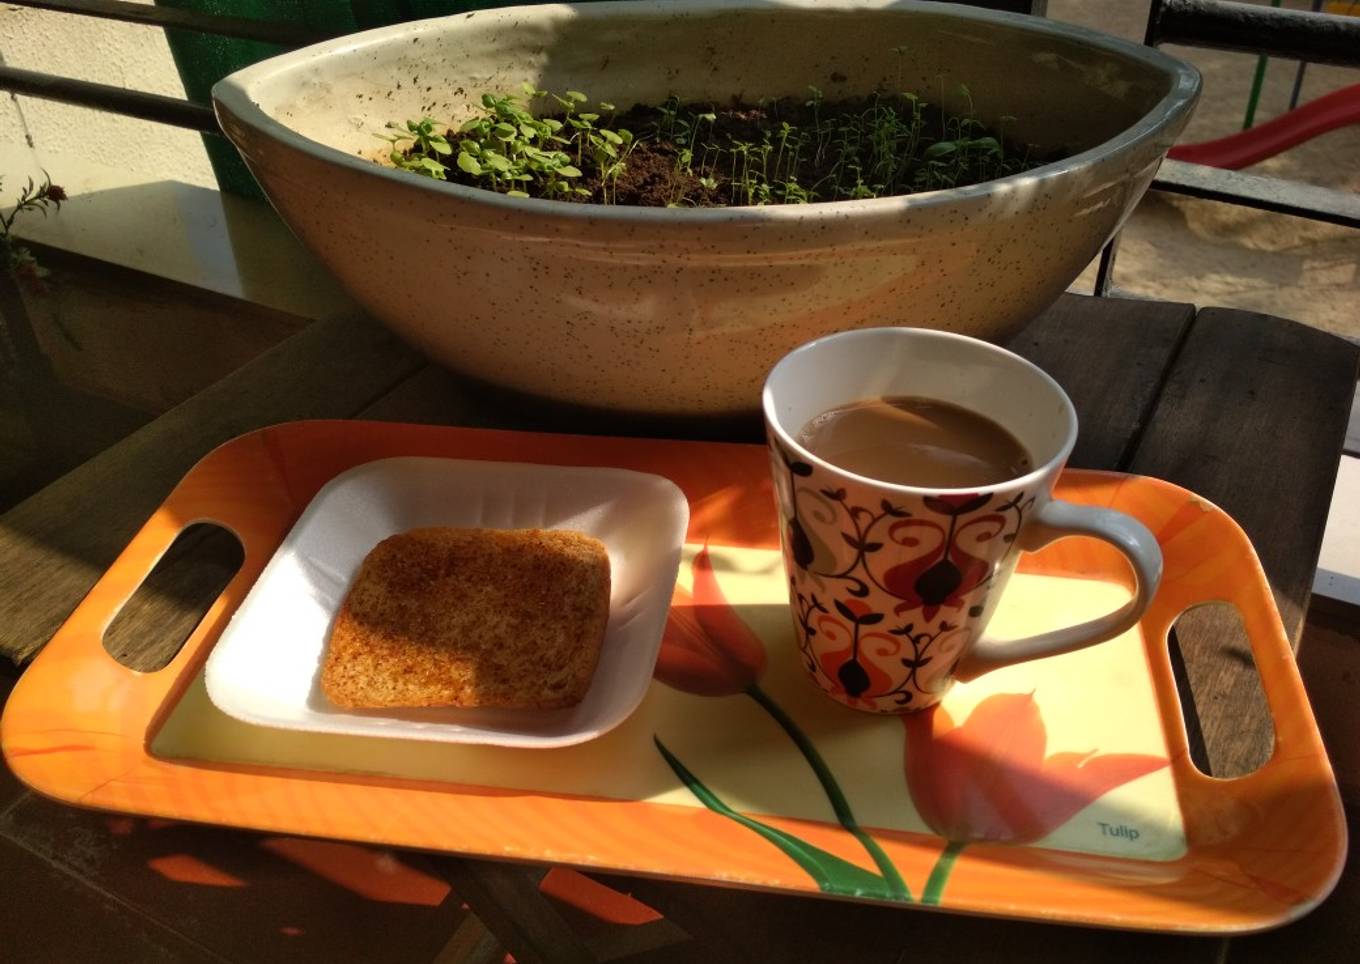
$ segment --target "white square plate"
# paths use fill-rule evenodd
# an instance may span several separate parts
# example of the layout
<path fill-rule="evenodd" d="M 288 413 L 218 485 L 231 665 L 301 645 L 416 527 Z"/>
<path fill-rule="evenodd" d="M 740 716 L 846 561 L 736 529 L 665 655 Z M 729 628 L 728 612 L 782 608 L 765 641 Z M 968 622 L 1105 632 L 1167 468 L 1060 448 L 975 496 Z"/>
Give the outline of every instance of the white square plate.
<path fill-rule="evenodd" d="M 619 469 L 409 457 L 373 461 L 343 472 L 320 490 L 292 528 L 223 633 L 206 663 L 205 685 L 212 702 L 225 713 L 251 724 L 317 732 L 526 747 L 564 746 L 593 739 L 622 722 L 637 707 L 650 684 L 677 574 L 690 509 L 680 488 L 663 477 Z M 424 526 L 573 529 L 592 535 L 606 544 L 611 566 L 610 614 L 599 663 L 586 698 L 575 707 L 547 711 L 445 708 L 344 710 L 330 704 L 319 687 L 320 669 L 333 619 L 364 557 L 382 538 Z"/>

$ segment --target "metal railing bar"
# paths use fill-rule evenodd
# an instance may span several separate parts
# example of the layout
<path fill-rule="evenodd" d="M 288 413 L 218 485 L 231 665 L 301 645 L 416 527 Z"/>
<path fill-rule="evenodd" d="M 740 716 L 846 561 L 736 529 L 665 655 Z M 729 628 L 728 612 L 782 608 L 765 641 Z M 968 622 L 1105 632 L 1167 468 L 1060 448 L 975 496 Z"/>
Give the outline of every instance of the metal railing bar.
<path fill-rule="evenodd" d="M 1150 189 L 1224 202 L 1356 228 L 1360 228 L 1360 195 L 1344 191 L 1282 179 L 1220 169 L 1168 159 L 1163 162 Z"/>
<path fill-rule="evenodd" d="M 132 3 L 125 0 L 6 0 L 6 4 L 166 28 L 175 28 L 235 38 L 276 44 L 287 47 L 300 47 L 336 36 L 300 24 L 265 21 L 256 19 L 203 13 L 181 9 Z"/>
<path fill-rule="evenodd" d="M 1201 47 L 1258 54 L 1313 63 L 1360 67 L 1360 20 L 1349 17 L 1221 0 L 1155 0 L 1150 14 L 1146 40 L 1148 44 L 1178 43 Z"/>
<path fill-rule="evenodd" d="M 209 107 L 170 97 L 0 65 L 0 90 L 102 110 L 207 133 L 221 133 L 214 114 Z"/>

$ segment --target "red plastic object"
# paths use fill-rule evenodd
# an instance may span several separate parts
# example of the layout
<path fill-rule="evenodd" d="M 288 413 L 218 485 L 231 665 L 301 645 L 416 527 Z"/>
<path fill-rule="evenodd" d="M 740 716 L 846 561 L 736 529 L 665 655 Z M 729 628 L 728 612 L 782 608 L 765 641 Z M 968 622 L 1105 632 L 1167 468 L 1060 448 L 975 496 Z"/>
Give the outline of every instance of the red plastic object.
<path fill-rule="evenodd" d="M 1317 136 L 1348 125 L 1360 123 L 1360 84 L 1354 84 L 1325 95 L 1268 122 L 1226 137 L 1194 144 L 1184 144 L 1173 147 L 1168 154 L 1171 159 L 1226 169 L 1239 170 L 1281 153 Z"/>

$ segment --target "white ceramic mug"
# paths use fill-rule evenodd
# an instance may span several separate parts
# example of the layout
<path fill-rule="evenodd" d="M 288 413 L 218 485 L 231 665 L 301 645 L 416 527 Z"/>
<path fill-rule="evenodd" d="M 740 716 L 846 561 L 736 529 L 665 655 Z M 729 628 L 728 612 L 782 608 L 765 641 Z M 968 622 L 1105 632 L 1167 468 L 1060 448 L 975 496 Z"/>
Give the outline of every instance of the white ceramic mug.
<path fill-rule="evenodd" d="M 986 342 L 940 331 L 905 328 L 876 328 L 834 334 L 806 344 L 783 358 L 768 375 L 763 400 L 797 640 L 805 668 L 829 696 L 855 708 L 884 713 L 909 712 L 935 704 L 954 679 L 1016 662 L 1063 653 L 1113 638 L 1137 624 L 1159 584 L 1163 562 L 1156 539 L 1141 523 L 1119 512 L 1054 500 L 1051 492 L 1077 438 L 1077 417 L 1071 402 L 1054 379 L 1021 357 Z M 1021 476 L 992 485 L 962 489 L 922 488 L 857 476 L 817 456 L 797 442 L 799 432 L 815 415 L 864 399 L 909 395 L 952 403 L 995 421 L 1023 444 L 1035 468 Z M 1034 551 L 1059 538 L 1081 535 L 1102 539 L 1117 548 L 1131 563 L 1138 587 L 1130 602 L 1104 617 L 1018 640 L 992 641 L 983 634 L 1022 551 Z"/>

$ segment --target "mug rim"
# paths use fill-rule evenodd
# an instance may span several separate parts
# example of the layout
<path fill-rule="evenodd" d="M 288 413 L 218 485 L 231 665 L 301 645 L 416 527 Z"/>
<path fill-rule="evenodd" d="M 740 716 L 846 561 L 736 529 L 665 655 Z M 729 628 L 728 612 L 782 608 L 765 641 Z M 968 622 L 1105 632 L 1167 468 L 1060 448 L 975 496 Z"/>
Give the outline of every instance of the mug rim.
<path fill-rule="evenodd" d="M 784 355 L 768 372 L 762 391 L 762 410 L 768 431 L 775 435 L 779 443 L 812 465 L 858 483 L 916 497 L 941 494 L 952 495 L 994 493 L 1013 488 L 1028 488 L 1064 466 L 1074 447 L 1078 433 L 1078 419 L 1072 400 L 1054 378 L 1034 363 L 1007 349 L 973 337 L 952 332 L 905 326 L 880 326 L 832 333 L 807 342 Z M 929 487 L 890 482 L 855 473 L 817 456 L 798 442 L 784 428 L 775 414 L 775 395 L 772 385 L 780 369 L 797 357 L 812 353 L 831 342 L 880 335 L 892 331 L 896 336 L 953 342 L 964 345 L 970 350 L 992 355 L 1030 370 L 1055 393 L 1067 418 L 1067 426 L 1062 444 L 1055 455 L 1025 474 L 989 485 L 958 487 Z M 990 413 L 978 413 L 990 418 Z"/>

